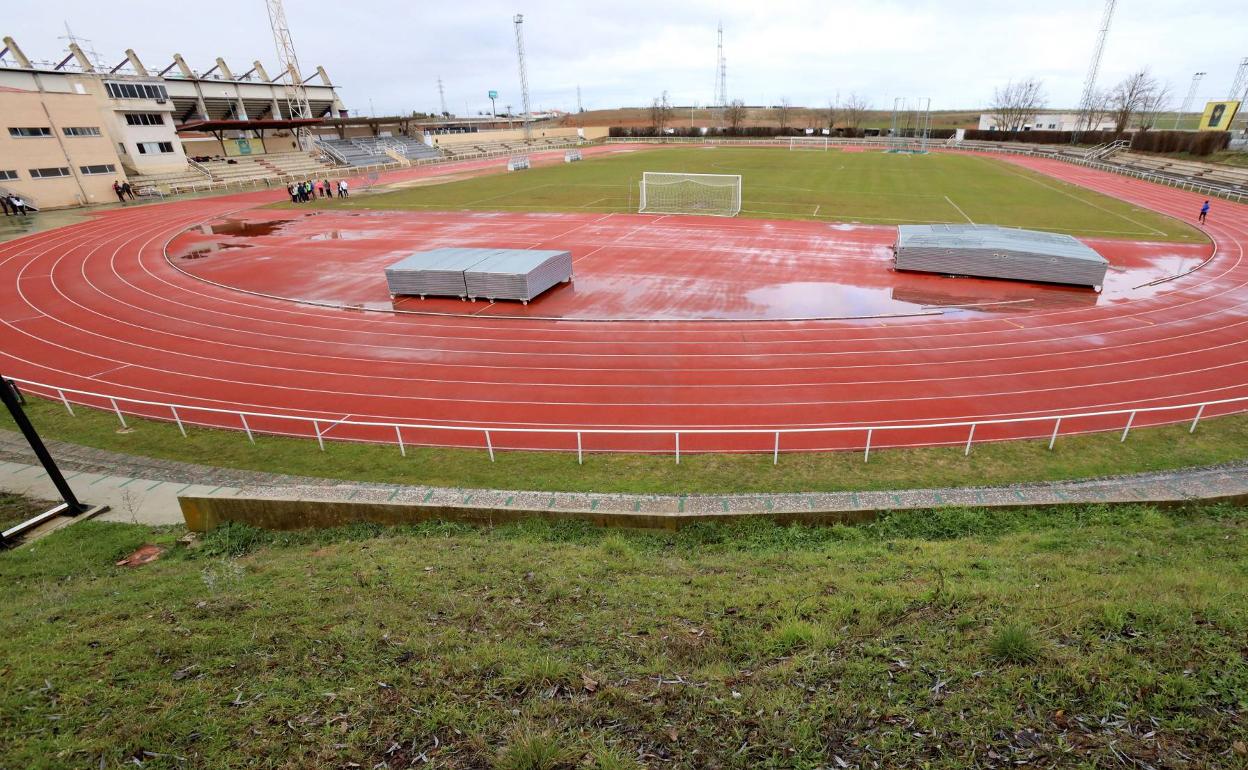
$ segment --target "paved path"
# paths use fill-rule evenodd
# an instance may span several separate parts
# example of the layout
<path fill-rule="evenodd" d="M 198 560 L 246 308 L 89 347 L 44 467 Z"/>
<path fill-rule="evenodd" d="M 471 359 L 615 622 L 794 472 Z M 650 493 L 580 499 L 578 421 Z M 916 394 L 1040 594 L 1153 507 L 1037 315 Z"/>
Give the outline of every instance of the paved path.
<path fill-rule="evenodd" d="M 436 506 L 668 514 L 701 514 L 923 509 L 948 506 L 1036 505 L 1078 503 L 1165 501 L 1248 495 L 1248 463 L 1080 481 L 990 487 L 858 492 L 702 495 L 642 495 L 461 489 L 336 481 L 220 468 L 133 456 L 54 441 L 48 445 L 83 502 L 111 506 L 101 519 L 158 525 L 182 523 L 178 495 L 274 497 L 314 500 L 359 500 Z M 18 434 L 0 429 L 0 490 L 50 499 L 57 497 L 51 483 Z"/>

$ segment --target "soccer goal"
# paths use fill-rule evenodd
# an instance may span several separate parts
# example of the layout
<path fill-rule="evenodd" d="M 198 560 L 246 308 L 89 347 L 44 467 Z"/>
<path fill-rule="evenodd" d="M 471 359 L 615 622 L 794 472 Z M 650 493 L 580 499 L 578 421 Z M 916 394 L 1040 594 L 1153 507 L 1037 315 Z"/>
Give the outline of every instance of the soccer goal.
<path fill-rule="evenodd" d="M 531 168 L 529 156 L 512 156 L 508 158 L 507 171 L 512 171 L 525 170 Z"/>
<path fill-rule="evenodd" d="M 564 162 L 567 163 L 582 161 L 582 155 L 580 149 L 570 150 L 564 152 Z"/>
<path fill-rule="evenodd" d="M 827 137 L 791 137 L 789 151 L 800 150 L 810 150 L 827 151 L 829 146 L 829 141 Z"/>
<path fill-rule="evenodd" d="M 663 214 L 695 214 L 717 216 L 736 216 L 741 210 L 742 177 L 738 175 L 644 172 L 641 187 L 639 212 Z"/>

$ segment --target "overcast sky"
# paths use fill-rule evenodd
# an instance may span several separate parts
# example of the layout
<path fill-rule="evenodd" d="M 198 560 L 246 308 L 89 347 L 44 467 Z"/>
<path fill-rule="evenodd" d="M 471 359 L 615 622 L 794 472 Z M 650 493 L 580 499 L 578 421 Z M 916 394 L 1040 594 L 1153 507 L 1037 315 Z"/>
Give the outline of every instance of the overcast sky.
<path fill-rule="evenodd" d="M 500 91 L 499 107 L 520 105 L 512 15 L 522 12 L 533 108 L 575 109 L 578 83 L 585 109 L 643 105 L 666 89 L 676 104 L 707 103 L 714 94 L 716 23 L 723 19 L 729 96 L 752 104 L 775 103 L 786 96 L 792 104 L 823 107 L 838 94 L 862 93 L 877 107 L 891 106 L 895 96 L 931 96 L 933 109 L 971 108 L 986 104 L 995 86 L 1030 75 L 1044 80 L 1050 107 L 1077 104 L 1103 8 L 1101 0 L 1048 0 L 1032 4 L 910 0 L 839 2 L 812 0 L 702 2 L 698 0 L 624 0 L 608 3 L 471 0 L 465 2 L 286 0 L 287 16 L 305 73 L 319 64 L 327 69 L 347 107 L 362 114 L 438 110 L 437 78 L 444 80 L 448 110 L 460 114 L 489 109 L 488 89 Z M 163 69 L 179 51 L 196 70 L 207 70 L 219 54 L 240 74 L 258 57 L 273 71 L 276 56 L 263 0 L 225 0 L 187 5 L 188 14 L 167 0 L 58 0 L 18 4 L 0 19 L 0 33 L 13 35 L 31 59 L 59 59 L 64 49 L 65 21 L 113 66 L 131 46 L 150 68 Z M 1146 65 L 1182 100 L 1194 71 L 1207 71 L 1198 100 L 1225 98 L 1240 59 L 1248 53 L 1244 0 L 1119 0 L 1098 82 L 1107 85 Z"/>

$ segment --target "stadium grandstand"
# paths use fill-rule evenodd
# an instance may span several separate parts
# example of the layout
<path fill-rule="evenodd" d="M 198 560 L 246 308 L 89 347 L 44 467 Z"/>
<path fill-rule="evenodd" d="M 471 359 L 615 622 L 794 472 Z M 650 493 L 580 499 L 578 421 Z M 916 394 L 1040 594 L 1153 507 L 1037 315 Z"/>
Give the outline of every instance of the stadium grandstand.
<path fill-rule="evenodd" d="M 55 60 L 31 60 L 12 37 L 4 37 L 0 53 L 0 194 L 18 195 L 34 208 L 49 209 L 114 202 L 114 182 L 128 182 L 139 195 L 164 195 L 205 189 L 281 185 L 293 180 L 332 175 L 336 168 L 356 168 L 491 156 L 576 145 L 585 139 L 585 129 L 558 126 L 558 115 L 537 115 L 527 142 L 515 116 L 350 117 L 324 67 L 316 66 L 311 77 L 299 79 L 307 98 L 312 117 L 291 116 L 286 93 L 295 72 L 270 73 L 258 59 L 240 73 L 219 57 L 205 70 L 195 69 L 178 53 L 152 67 L 129 48 L 112 66 L 95 61 L 72 39 L 64 56 Z M 298 131 L 305 132 L 310 141 L 300 145 Z"/>
<path fill-rule="evenodd" d="M 19 195 L 42 209 L 107 202 L 113 199 L 112 183 L 125 180 L 144 192 L 163 192 L 179 184 L 204 185 L 313 172 L 331 165 L 299 147 L 292 130 L 346 112 L 324 67 L 316 67 L 311 78 L 302 81 L 313 117 L 292 120 L 286 101 L 286 87 L 293 73 L 288 71 L 271 76 L 258 60 L 239 75 L 220 57 L 205 71 L 194 70 L 178 53 L 152 68 L 131 48 L 111 67 L 95 62 L 72 40 L 64 57 L 57 61 L 31 60 L 12 37 L 5 37 L 0 52 L 0 111 L 4 125 L 0 132 L 0 182 L 6 192 Z"/>

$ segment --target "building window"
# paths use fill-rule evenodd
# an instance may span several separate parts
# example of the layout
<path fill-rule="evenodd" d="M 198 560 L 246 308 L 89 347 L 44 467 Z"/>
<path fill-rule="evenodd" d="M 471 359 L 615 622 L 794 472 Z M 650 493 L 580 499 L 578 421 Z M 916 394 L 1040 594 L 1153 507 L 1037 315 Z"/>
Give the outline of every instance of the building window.
<path fill-rule="evenodd" d="M 127 124 L 131 126 L 141 126 L 164 125 L 164 118 L 163 114 L 157 113 L 125 113 L 125 119 Z"/>
<path fill-rule="evenodd" d="M 138 83 L 105 82 L 105 86 L 109 96 L 115 99 L 148 99 L 165 100 L 169 97 L 164 85 L 158 85 Z"/>
<path fill-rule="evenodd" d="M 29 173 L 32 179 L 65 177 L 71 175 L 68 167 L 46 168 L 30 169 Z"/>
<path fill-rule="evenodd" d="M 97 127 L 64 127 L 63 132 L 65 136 L 80 137 L 84 136 L 89 137 L 96 137 L 101 136 L 101 130 Z"/>
<path fill-rule="evenodd" d="M 139 154 L 165 154 L 174 152 L 172 142 L 142 142 L 136 144 Z"/>
<path fill-rule="evenodd" d="M 97 165 L 80 166 L 80 170 L 83 175 L 115 174 L 116 169 L 114 164 L 99 164 Z"/>
<path fill-rule="evenodd" d="M 10 127 L 8 130 L 10 135 L 14 137 L 48 137 L 52 136 L 51 129 L 47 127 Z"/>
<path fill-rule="evenodd" d="M 19 177 L 16 170 L 4 170 L 0 169 L 0 180 L 15 180 Z"/>

